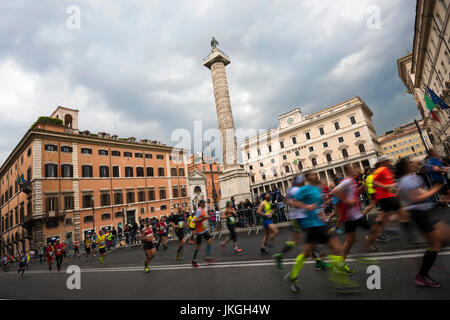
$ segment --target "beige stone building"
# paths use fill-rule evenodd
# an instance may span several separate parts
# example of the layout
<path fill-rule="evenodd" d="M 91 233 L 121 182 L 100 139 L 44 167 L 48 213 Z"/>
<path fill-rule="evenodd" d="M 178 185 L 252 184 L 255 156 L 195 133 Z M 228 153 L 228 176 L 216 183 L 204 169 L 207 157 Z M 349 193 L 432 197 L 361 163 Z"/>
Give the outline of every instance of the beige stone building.
<path fill-rule="evenodd" d="M 292 179 L 295 175 L 310 169 L 318 170 L 321 178 L 330 181 L 333 175 L 343 175 L 343 166 L 347 163 L 354 163 L 362 169 L 374 165 L 377 157 L 381 152 L 374 127 L 371 118 L 373 114 L 369 107 L 358 96 L 310 115 L 304 115 L 299 107 L 280 115 L 278 127 L 255 137 L 246 139 L 240 148 L 246 171 L 249 173 L 252 192 L 257 195 L 276 187 L 280 188 L 285 193 L 290 186 Z"/>
<path fill-rule="evenodd" d="M 449 24 L 450 10 L 450 0 L 417 0 L 414 33 L 413 52 L 401 58 L 397 61 L 399 75 L 406 87 L 408 93 L 412 94 L 417 104 L 417 107 L 424 121 L 424 126 L 433 145 L 442 154 L 446 153 L 450 155 L 450 127 L 449 114 L 447 110 L 441 110 L 439 107 L 434 110 L 440 122 L 433 120 L 431 113 L 426 107 L 424 96 L 427 85 L 448 104 L 450 105 L 450 83 L 449 79 L 450 63 L 450 48 L 448 44 L 450 39 L 450 29 Z"/>
<path fill-rule="evenodd" d="M 414 160 L 423 160 L 427 155 L 427 148 L 431 148 L 431 143 L 423 125 L 423 120 L 419 120 L 418 124 L 422 131 L 423 141 L 415 123 L 413 122 L 402 125 L 395 129 L 387 132 L 379 137 L 378 139 L 382 153 L 389 156 L 395 160 L 405 157 Z"/>

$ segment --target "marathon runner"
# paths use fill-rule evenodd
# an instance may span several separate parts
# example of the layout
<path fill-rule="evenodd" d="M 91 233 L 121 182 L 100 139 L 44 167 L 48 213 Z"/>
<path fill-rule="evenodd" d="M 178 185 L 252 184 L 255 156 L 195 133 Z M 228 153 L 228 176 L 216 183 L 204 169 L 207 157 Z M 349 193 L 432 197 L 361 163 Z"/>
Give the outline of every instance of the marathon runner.
<path fill-rule="evenodd" d="M 59 241 L 61 240 L 57 239 L 56 242 L 54 249 L 55 248 L 56 261 L 57 265 L 57 270 L 60 271 L 63 262 L 64 254 L 64 244 Z"/>
<path fill-rule="evenodd" d="M 19 275 L 21 271 L 22 272 L 21 277 L 23 277 L 25 271 L 25 267 L 27 267 L 27 255 L 25 253 L 21 253 L 19 260 L 19 264 L 18 273 Z"/>
<path fill-rule="evenodd" d="M 143 244 L 143 249 L 146 255 L 145 266 L 144 272 L 148 273 L 149 271 L 149 263 L 152 258 L 156 255 L 156 250 L 155 250 L 153 241 L 154 241 L 153 229 L 149 218 L 145 219 L 145 225 L 141 232 L 141 240 Z"/>
<path fill-rule="evenodd" d="M 209 263 L 213 263 L 214 261 L 211 256 L 211 249 L 212 241 L 211 236 L 209 232 L 209 225 L 208 221 L 209 217 L 205 210 L 205 201 L 201 200 L 198 205 L 195 216 L 196 232 L 197 237 L 196 238 L 196 246 L 193 257 L 192 262 L 193 267 L 196 268 L 198 267 L 197 260 L 197 256 L 201 246 L 202 238 L 204 238 L 207 242 L 205 262 Z"/>
<path fill-rule="evenodd" d="M 443 246 L 450 243 L 450 228 L 444 221 L 435 221 L 432 217 L 430 211 L 433 207 L 431 200 L 432 196 L 441 190 L 444 184 L 438 183 L 434 184 L 431 189 L 427 190 L 423 180 L 416 173 L 420 166 L 418 162 L 410 161 L 403 157 L 397 164 L 397 173 L 400 178 L 399 183 L 399 197 L 403 206 L 411 215 L 411 217 L 427 241 L 429 246 L 422 259 L 421 267 L 414 280 L 418 286 L 435 288 L 439 288 L 440 284 L 429 276 L 429 272 L 437 258 L 438 253 Z"/>
<path fill-rule="evenodd" d="M 99 234 L 97 237 L 96 241 L 97 245 L 98 245 L 100 258 L 99 259 L 101 264 L 103 264 L 104 257 L 106 256 L 106 236 L 101 229 L 100 231 L 99 229 Z"/>
<path fill-rule="evenodd" d="M 167 245 L 166 245 L 168 237 L 168 226 L 166 222 L 166 218 L 164 215 L 161 219 L 161 220 L 157 225 L 157 229 L 159 233 L 159 238 L 158 242 L 156 246 L 156 249 L 159 250 L 159 246 L 162 244 L 164 248 L 164 250 L 167 250 Z"/>
<path fill-rule="evenodd" d="M 221 217 L 226 220 L 226 224 L 228 229 L 230 233 L 230 235 L 225 241 L 221 243 L 221 246 L 223 251 L 225 250 L 225 246 L 229 241 L 233 240 L 235 253 L 236 252 L 238 253 L 242 252 L 242 249 L 238 248 L 237 241 L 237 235 L 235 230 L 235 226 L 237 215 L 237 214 L 232 205 L 232 201 L 227 201 L 226 205 L 225 214 Z"/>
<path fill-rule="evenodd" d="M 79 245 L 80 245 L 78 240 L 75 240 L 73 244 L 74 244 L 74 256 L 78 256 L 79 259 L 80 257 L 79 249 Z"/>
<path fill-rule="evenodd" d="M 184 215 L 180 207 L 177 208 L 177 213 L 174 215 L 169 219 L 169 223 L 170 223 L 174 226 L 176 235 L 178 237 L 179 241 L 178 247 L 176 255 L 176 261 L 181 261 L 182 259 L 181 257 L 183 248 L 186 241 L 185 233 L 184 229 L 185 225 L 185 222 Z"/>
<path fill-rule="evenodd" d="M 50 242 L 47 246 L 45 252 L 46 252 L 47 260 L 49 267 L 50 272 L 52 270 L 53 258 L 55 250 L 55 249 L 52 243 Z"/>
<path fill-rule="evenodd" d="M 268 192 L 264 195 L 264 199 L 260 205 L 257 210 L 257 214 L 261 215 L 263 218 L 263 224 L 265 231 L 265 235 L 259 252 L 263 255 L 268 255 L 269 253 L 265 250 L 266 245 L 272 247 L 271 243 L 275 238 L 278 233 L 278 229 L 274 225 L 272 220 L 273 210 L 272 206 L 270 202 L 271 196 L 270 192 Z"/>
<path fill-rule="evenodd" d="M 195 228 L 195 213 L 193 213 L 188 217 L 188 221 L 190 232 L 190 240 L 189 242 L 190 244 L 194 244 Z"/>
<path fill-rule="evenodd" d="M 91 253 L 91 249 L 92 241 L 90 235 L 87 235 L 84 241 L 85 245 L 86 256 L 88 259 Z"/>
<path fill-rule="evenodd" d="M 313 247 L 317 244 L 327 244 L 334 255 L 329 255 L 333 268 L 330 268 L 330 278 L 339 289 L 352 289 L 357 287 L 357 284 L 349 280 L 347 273 L 344 270 L 344 259 L 341 255 L 342 247 L 338 239 L 328 232 L 328 228 L 323 221 L 319 218 L 324 202 L 321 193 L 320 181 L 318 175 L 315 171 L 310 171 L 304 175 L 309 184 L 300 188 L 296 194 L 295 206 L 304 210 L 306 217 L 300 220 L 300 226 L 305 233 L 305 239 L 302 253 L 296 258 L 295 263 L 290 273 L 286 274 L 286 279 L 290 282 L 292 291 L 298 293 L 300 290 L 298 282 L 298 275 L 305 261 L 312 256 Z"/>

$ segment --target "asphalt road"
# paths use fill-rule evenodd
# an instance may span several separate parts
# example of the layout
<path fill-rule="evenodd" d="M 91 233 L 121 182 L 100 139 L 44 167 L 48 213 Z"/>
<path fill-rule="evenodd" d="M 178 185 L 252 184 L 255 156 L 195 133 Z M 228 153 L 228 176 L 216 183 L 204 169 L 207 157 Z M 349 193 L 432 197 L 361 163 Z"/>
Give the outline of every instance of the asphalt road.
<path fill-rule="evenodd" d="M 187 244 L 183 254 L 185 261 L 175 262 L 176 242 L 170 242 L 168 251 L 160 250 L 152 262 L 150 274 L 144 273 L 143 268 L 144 253 L 141 247 L 118 251 L 107 256 L 103 266 L 99 265 L 98 257 L 69 258 L 68 263 L 61 272 L 49 271 L 45 264 L 32 264 L 22 279 L 15 270 L 0 273 L 0 299 L 7 299 L 143 299 L 228 299 L 232 300 L 305 299 L 450 299 L 450 247 L 443 248 L 430 274 L 441 283 L 441 289 L 419 288 L 413 283 L 413 278 L 419 267 L 425 248 L 425 244 L 414 245 L 406 243 L 402 234 L 390 233 L 391 241 L 378 244 L 379 252 L 373 255 L 378 261 L 381 278 L 381 289 L 368 290 L 366 283 L 368 278 L 367 265 L 360 264 L 350 258 L 349 263 L 357 270 L 352 278 L 362 286 L 359 293 L 343 294 L 328 287 L 327 271 L 315 271 L 313 261 L 308 261 L 300 272 L 300 282 L 301 292 L 297 294 L 292 293 L 283 278 L 290 269 L 296 256 L 302 248 L 298 247 L 286 255 L 284 270 L 278 270 L 269 256 L 265 257 L 259 255 L 259 247 L 263 234 L 254 235 L 239 234 L 238 243 L 244 251 L 237 255 L 233 251 L 230 243 L 223 253 L 220 247 L 221 240 L 215 239 L 212 250 L 217 263 L 209 266 L 202 262 L 205 252 L 204 245 L 199 254 L 200 267 L 196 270 L 191 267 L 190 262 L 193 252 L 193 246 Z M 69 290 L 67 286 L 68 275 L 65 269 L 71 265 L 78 265 L 81 269 L 81 289 Z M 272 254 L 291 236 L 288 230 L 282 229 L 274 245 L 275 249 L 269 249 Z M 450 209 L 443 209 L 435 211 L 435 216 L 450 222 Z M 357 239 L 362 239 L 366 232 L 360 231 Z M 322 252 L 326 253 L 328 249 L 320 247 Z"/>

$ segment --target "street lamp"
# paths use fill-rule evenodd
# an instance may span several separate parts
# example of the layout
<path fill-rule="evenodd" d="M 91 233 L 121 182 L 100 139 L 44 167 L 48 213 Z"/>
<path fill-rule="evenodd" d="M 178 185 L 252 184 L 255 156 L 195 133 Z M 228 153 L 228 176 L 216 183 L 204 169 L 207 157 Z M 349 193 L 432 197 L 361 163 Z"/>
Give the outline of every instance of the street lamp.
<path fill-rule="evenodd" d="M 208 157 L 212 157 L 209 159 L 211 160 L 207 159 L 207 162 L 209 162 L 210 170 L 212 185 L 212 193 L 214 205 L 215 212 L 216 211 L 218 210 L 217 203 L 217 194 L 215 188 L 213 173 L 213 165 L 212 167 L 213 162 L 212 151 L 210 145 L 208 144 L 206 151 Z"/>

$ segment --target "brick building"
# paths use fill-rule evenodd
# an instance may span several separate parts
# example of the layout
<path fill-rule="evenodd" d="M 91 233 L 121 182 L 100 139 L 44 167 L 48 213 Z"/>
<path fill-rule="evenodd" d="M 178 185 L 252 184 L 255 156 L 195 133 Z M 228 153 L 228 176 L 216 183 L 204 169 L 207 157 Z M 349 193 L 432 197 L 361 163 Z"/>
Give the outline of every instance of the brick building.
<path fill-rule="evenodd" d="M 186 151 L 170 147 L 155 141 L 142 140 L 138 141 L 134 138 L 123 139 L 104 133 L 92 134 L 88 131 L 78 131 L 78 110 L 59 107 L 50 117 L 41 119 L 31 127 L 0 168 L 0 253 L 16 254 L 20 251 L 44 245 L 50 237 L 58 237 L 62 240 L 84 239 L 86 232 L 110 226 L 117 228 L 127 223 L 139 222 L 140 218 L 167 215 L 177 206 L 190 207 L 187 176 Z M 25 181 L 22 193 L 17 178 L 19 174 Z"/>

